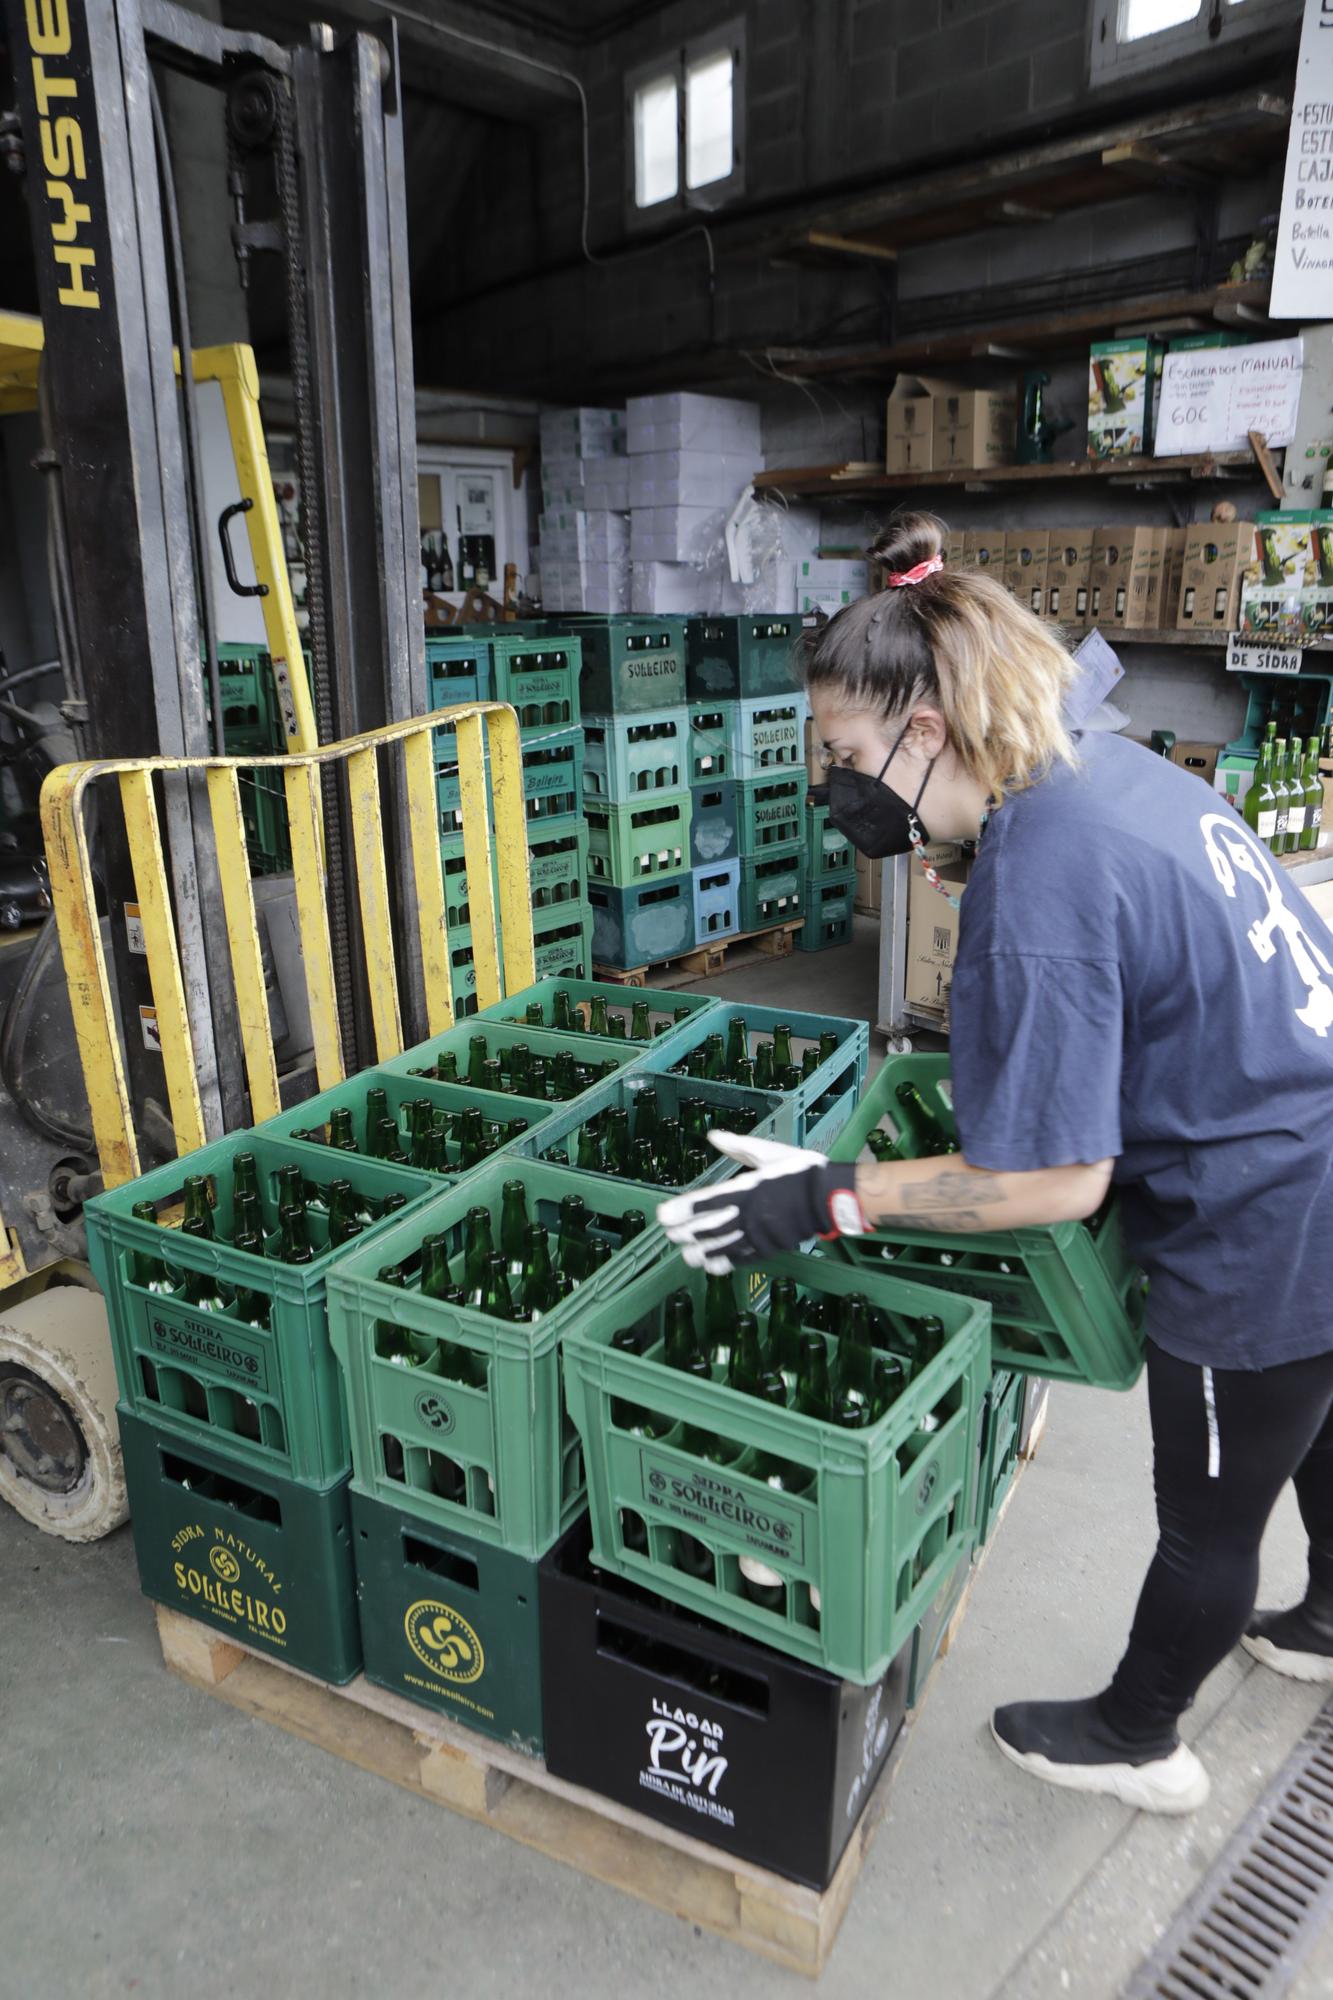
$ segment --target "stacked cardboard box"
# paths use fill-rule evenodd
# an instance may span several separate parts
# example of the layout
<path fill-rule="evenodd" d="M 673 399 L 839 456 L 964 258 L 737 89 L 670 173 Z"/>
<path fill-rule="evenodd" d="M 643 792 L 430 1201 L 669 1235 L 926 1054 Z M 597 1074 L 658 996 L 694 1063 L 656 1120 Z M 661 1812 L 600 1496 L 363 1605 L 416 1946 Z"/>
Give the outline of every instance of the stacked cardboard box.
<path fill-rule="evenodd" d="M 578 408 L 544 412 L 540 420 L 543 510 L 539 530 L 539 559 L 543 604 L 548 611 L 624 612 L 629 607 L 629 535 L 625 413 L 614 409 Z"/>
<path fill-rule="evenodd" d="M 1017 407 L 1014 391 L 1008 387 L 976 388 L 961 387 L 933 377 L 900 375 L 886 403 L 886 469 L 889 474 L 926 471 L 982 469 L 1012 462 L 1015 452 Z"/>
<path fill-rule="evenodd" d="M 722 610 L 726 565 L 724 528 L 739 496 L 763 462 L 759 406 L 745 401 L 688 393 L 674 393 L 629 399 L 626 416 L 630 518 L 631 608 L 638 613 L 702 613 Z"/>

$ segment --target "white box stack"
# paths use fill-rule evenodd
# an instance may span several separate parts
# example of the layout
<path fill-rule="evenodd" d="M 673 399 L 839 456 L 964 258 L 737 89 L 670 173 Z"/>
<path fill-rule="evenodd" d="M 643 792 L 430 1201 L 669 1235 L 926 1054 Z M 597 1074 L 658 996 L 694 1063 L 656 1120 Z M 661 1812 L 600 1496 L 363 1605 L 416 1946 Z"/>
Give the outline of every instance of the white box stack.
<path fill-rule="evenodd" d="M 629 489 L 625 412 L 610 409 L 572 408 L 544 412 L 540 419 L 543 512 L 539 526 L 540 564 L 543 607 L 550 612 L 582 610 L 610 613 L 630 610 Z"/>
<path fill-rule="evenodd" d="M 706 612 L 720 609 L 727 570 L 724 529 L 740 495 L 763 462 L 759 408 L 745 401 L 684 392 L 629 399 L 626 412 L 633 571 L 631 608 L 637 612 Z"/>
<path fill-rule="evenodd" d="M 797 610 L 803 614 L 818 610 L 831 618 L 848 603 L 866 594 L 869 585 L 868 564 L 865 560 L 810 557 L 797 564 Z"/>

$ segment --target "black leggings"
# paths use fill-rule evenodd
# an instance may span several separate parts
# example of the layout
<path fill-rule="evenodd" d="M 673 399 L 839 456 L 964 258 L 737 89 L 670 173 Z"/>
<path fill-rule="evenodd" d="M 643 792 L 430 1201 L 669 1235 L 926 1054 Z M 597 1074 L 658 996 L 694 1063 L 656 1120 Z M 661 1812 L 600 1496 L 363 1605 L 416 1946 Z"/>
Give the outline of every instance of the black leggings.
<path fill-rule="evenodd" d="M 1254 1607 L 1258 1584 L 1260 1542 L 1283 1484 L 1292 1478 L 1310 1545 L 1310 1594 L 1333 1614 L 1333 1352 L 1260 1371 L 1210 1370 L 1172 1357 L 1150 1341 L 1147 1367 L 1159 1540 L 1139 1600 L 1126 1652 L 1101 1703 L 1106 1719 L 1132 1742 L 1167 1747 L 1175 1741 L 1175 1725 L 1208 1674 L 1240 1639 Z"/>

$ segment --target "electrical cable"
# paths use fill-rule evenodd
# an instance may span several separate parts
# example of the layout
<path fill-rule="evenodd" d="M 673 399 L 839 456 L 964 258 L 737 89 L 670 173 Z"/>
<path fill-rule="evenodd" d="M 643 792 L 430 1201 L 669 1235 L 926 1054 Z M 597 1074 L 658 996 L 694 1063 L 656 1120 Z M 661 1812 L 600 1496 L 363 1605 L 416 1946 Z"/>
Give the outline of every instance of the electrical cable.
<path fill-rule="evenodd" d="M 36 677 L 56 672 L 63 672 L 61 659 L 57 658 L 33 665 L 13 673 L 0 677 L 0 693 Z"/>

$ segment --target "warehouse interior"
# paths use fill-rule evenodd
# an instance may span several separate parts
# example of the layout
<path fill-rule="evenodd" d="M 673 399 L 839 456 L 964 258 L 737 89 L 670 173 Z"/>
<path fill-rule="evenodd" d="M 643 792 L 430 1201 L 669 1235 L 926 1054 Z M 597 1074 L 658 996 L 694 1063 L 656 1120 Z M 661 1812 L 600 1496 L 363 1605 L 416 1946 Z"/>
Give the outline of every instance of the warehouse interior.
<path fill-rule="evenodd" d="M 990 575 L 1076 658 L 1067 724 L 1145 747 L 1211 788 L 1221 846 L 1292 919 L 1284 935 L 1315 1016 L 1333 970 L 1333 286 L 1316 211 L 1333 87 L 1319 0 L 743 0 L 340 0 L 0 0 L 0 1151 L 0 1824 L 16 1921 L 0 1951 L 0 1992 L 172 1996 L 518 1990 L 663 1994 L 685 1980 L 948 2000 L 1333 1994 L 1333 1675 L 1288 1679 L 1237 1648 L 1209 1674 L 1179 1729 L 1213 1779 L 1208 1804 L 1180 1819 L 1034 1782 L 998 1756 L 987 1722 L 997 1703 L 1079 1697 L 1111 1677 L 1155 1538 L 1143 1279 L 1113 1191 L 1076 1218 L 945 1247 L 891 1217 L 860 1248 L 798 1230 L 725 1292 L 767 1370 L 726 1456 L 698 1398 L 741 1405 L 738 1334 L 671 1366 L 668 1269 L 705 1328 L 710 1296 L 656 1220 L 666 1197 L 721 1182 L 708 1126 L 860 1170 L 960 1150 L 950 1078 L 950 989 L 980 836 L 868 855 L 834 821 L 804 667 L 844 608 L 898 591 L 875 541 L 906 508 L 937 516 L 945 573 Z M 794 1362 L 774 1387 L 779 1276 L 823 1307 L 835 1392 L 816 1412 Z M 1309 1537 L 1288 1484 L 1263 1539 L 1260 1606 L 1300 1599 Z M 850 1307 L 869 1293 L 876 1403 L 847 1418 Z M 1277 1913 L 1234 1917 L 1285 1840 Z"/>

